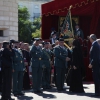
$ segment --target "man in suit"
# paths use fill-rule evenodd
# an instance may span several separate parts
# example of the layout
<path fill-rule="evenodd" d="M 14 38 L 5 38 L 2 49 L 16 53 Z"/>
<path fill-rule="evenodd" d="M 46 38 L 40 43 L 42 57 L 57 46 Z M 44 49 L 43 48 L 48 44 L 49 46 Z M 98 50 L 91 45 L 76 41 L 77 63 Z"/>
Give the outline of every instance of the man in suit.
<path fill-rule="evenodd" d="M 14 48 L 13 48 L 15 52 L 15 56 L 13 58 L 13 92 L 14 96 L 23 95 L 25 94 L 23 92 L 22 94 L 23 82 L 23 71 L 25 70 L 24 61 L 24 60 L 21 50 L 20 51 L 17 47 L 18 42 L 16 40 L 14 43 Z"/>
<path fill-rule="evenodd" d="M 90 41 L 92 44 L 90 51 L 90 61 L 89 68 L 92 68 L 93 72 L 93 76 L 95 88 L 95 95 L 92 96 L 100 96 L 100 47 L 97 41 L 95 40 L 97 39 L 95 34 L 91 34 L 89 37 Z"/>
<path fill-rule="evenodd" d="M 98 44 L 100 45 L 100 39 L 97 39 Z"/>
<path fill-rule="evenodd" d="M 64 39 L 60 38 L 59 41 L 59 45 L 54 48 L 55 61 L 55 65 L 54 65 L 56 69 L 56 83 L 57 89 L 58 91 L 62 91 L 63 89 L 65 76 L 66 68 L 66 62 L 70 60 L 70 58 L 68 56 L 68 52 L 66 48 L 64 46 Z"/>
<path fill-rule="evenodd" d="M 1 66 L 2 70 L 1 68 L 2 72 L 2 78 L 3 82 L 2 85 L 3 83 L 2 90 L 2 99 L 0 100 L 15 100 L 11 98 L 11 89 L 12 75 L 12 68 L 13 64 L 12 66 L 13 59 L 12 59 L 14 55 L 14 51 L 13 51 L 11 47 L 10 49 L 10 45 L 9 42 L 5 41 L 3 43 L 2 55 L 2 59 L 1 57 L 2 60 L 1 64 L 2 68 Z"/>
<path fill-rule="evenodd" d="M 39 46 L 40 42 L 40 39 L 37 38 L 34 43 L 30 51 L 31 61 L 32 72 L 33 84 L 33 92 L 36 93 L 42 93 L 41 88 L 40 90 L 42 78 L 42 72 L 43 58 L 43 53 L 41 47 Z"/>
<path fill-rule="evenodd" d="M 80 28 L 78 24 L 76 24 L 74 34 L 74 36 L 77 36 L 81 38 L 82 39 L 84 39 L 84 35 L 82 30 Z"/>
<path fill-rule="evenodd" d="M 45 42 L 44 45 L 44 47 L 42 51 L 43 51 L 43 62 L 44 66 L 43 71 L 42 84 L 43 89 L 50 89 L 51 88 L 50 83 L 50 77 L 51 73 L 50 75 L 51 67 L 51 52 L 49 48 L 49 42 Z"/>

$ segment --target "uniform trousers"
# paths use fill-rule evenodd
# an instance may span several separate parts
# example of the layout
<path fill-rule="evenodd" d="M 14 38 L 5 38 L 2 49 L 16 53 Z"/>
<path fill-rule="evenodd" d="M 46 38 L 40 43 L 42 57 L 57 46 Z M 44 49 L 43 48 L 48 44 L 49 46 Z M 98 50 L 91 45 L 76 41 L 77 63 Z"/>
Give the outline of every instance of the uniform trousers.
<path fill-rule="evenodd" d="M 3 74 L 2 73 L 3 77 L 2 75 L 3 80 L 3 84 L 2 93 L 2 99 L 7 99 L 11 98 L 11 92 L 12 78 L 12 68 L 8 67 L 10 68 L 4 68 L 2 72 Z"/>
<path fill-rule="evenodd" d="M 2 71 L 0 71 L 0 92 L 2 89 Z"/>
<path fill-rule="evenodd" d="M 42 84 L 42 87 L 45 88 L 46 87 L 50 87 L 50 74 L 51 76 L 50 72 L 50 70 L 51 72 L 50 67 L 47 67 L 43 69 Z"/>
<path fill-rule="evenodd" d="M 56 66 L 56 85 L 58 90 L 63 89 L 65 76 L 66 68 L 57 68 Z"/>
<path fill-rule="evenodd" d="M 32 72 L 33 84 L 33 91 L 37 91 L 40 90 L 42 78 L 42 67 L 32 67 Z"/>
<path fill-rule="evenodd" d="M 23 86 L 23 71 L 14 71 L 13 76 L 13 93 L 16 94 L 21 93 Z"/>

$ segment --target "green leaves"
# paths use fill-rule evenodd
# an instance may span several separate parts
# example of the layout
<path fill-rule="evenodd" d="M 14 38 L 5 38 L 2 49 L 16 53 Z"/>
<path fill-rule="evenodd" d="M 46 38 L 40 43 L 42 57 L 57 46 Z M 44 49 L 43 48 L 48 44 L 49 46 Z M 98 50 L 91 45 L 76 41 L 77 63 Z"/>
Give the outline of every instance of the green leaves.
<path fill-rule="evenodd" d="M 37 18 L 33 21 L 35 22 L 31 22 L 29 19 L 30 16 L 29 13 L 28 9 L 25 7 L 20 7 L 19 5 L 18 12 L 18 27 L 19 31 L 18 29 L 19 42 L 20 41 L 31 43 L 31 41 L 32 37 L 36 38 L 34 37 L 40 37 L 41 35 L 41 29 L 40 31 L 41 23 L 41 18 Z"/>
<path fill-rule="evenodd" d="M 31 41 L 32 28 L 32 24 L 33 24 L 29 19 L 30 16 L 29 13 L 28 9 L 25 7 L 18 7 L 18 31 L 19 41 L 21 41 L 30 43 Z"/>

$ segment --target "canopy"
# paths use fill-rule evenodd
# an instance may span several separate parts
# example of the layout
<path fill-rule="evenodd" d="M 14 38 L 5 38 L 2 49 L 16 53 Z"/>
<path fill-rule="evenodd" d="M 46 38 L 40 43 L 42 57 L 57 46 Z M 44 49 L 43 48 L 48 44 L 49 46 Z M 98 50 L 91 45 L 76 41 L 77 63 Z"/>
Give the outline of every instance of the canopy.
<path fill-rule="evenodd" d="M 94 33 L 96 33 L 98 23 L 100 16 L 100 0 L 55 0 L 53 1 L 42 5 L 42 38 L 46 39 L 49 38 L 50 31 L 52 27 L 55 27 L 58 31 L 58 24 L 59 16 L 66 16 L 67 14 L 68 9 L 71 4 L 72 6 L 71 12 L 73 16 L 80 16 L 80 19 L 83 19 L 79 21 L 81 22 L 85 22 L 85 24 L 89 24 L 88 30 L 89 30 L 88 32 L 89 34 Z M 82 21 L 85 17 L 86 20 Z M 88 23 L 86 23 L 87 21 L 88 19 Z M 47 31 L 46 29 L 47 27 Z M 48 36 L 45 36 L 46 35 Z"/>
<path fill-rule="evenodd" d="M 45 39 L 49 39 L 51 31 L 51 28 L 54 27 L 57 32 L 59 29 L 58 30 L 59 26 L 58 28 L 59 22 L 59 18 L 62 16 L 66 16 L 68 11 L 69 6 L 72 5 L 72 7 L 71 12 L 72 16 L 77 16 L 79 19 L 79 24 L 81 29 L 83 30 L 85 38 L 89 35 L 92 34 L 96 34 L 99 39 L 100 37 L 100 0 L 55 0 L 53 1 L 42 5 L 42 38 Z M 86 71 L 87 77 L 85 78 L 89 81 L 93 80 L 92 79 L 92 75 L 91 71 L 88 67 L 89 61 L 89 55 L 88 57 L 89 49 L 90 45 L 89 45 L 86 40 L 86 46 L 84 46 L 84 50 L 83 50 L 86 55 L 86 57 L 84 57 L 84 63 L 86 67 Z"/>
<path fill-rule="evenodd" d="M 72 9 L 72 14 L 74 15 L 78 15 L 76 14 L 81 15 L 93 15 L 95 10 L 95 7 L 97 7 L 99 11 L 99 15 L 100 13 L 99 7 L 100 8 L 99 3 L 100 0 L 57 0 L 50 2 L 42 5 L 42 15 L 47 15 L 48 17 L 49 14 L 54 15 L 62 15 L 66 14 L 67 10 L 71 4 L 73 6 Z M 97 4 L 98 6 L 98 7 L 96 6 Z"/>

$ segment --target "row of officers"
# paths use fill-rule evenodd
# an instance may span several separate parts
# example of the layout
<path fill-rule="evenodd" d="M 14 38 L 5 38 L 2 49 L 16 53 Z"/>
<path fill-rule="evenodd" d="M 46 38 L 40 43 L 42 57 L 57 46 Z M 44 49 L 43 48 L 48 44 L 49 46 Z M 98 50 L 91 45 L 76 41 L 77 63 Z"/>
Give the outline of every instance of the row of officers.
<path fill-rule="evenodd" d="M 42 47 L 41 43 L 41 39 L 36 39 L 33 44 L 30 51 L 29 55 L 31 59 L 30 59 L 27 64 L 26 59 L 26 54 L 28 53 L 23 53 L 23 50 L 18 48 L 16 44 L 17 44 L 17 41 L 10 41 L 10 43 L 5 41 L 3 43 L 3 47 L 0 51 L 0 64 L 2 72 L 2 79 L 3 83 L 2 90 L 2 100 L 13 100 L 11 97 L 11 88 L 14 95 L 14 96 L 23 95 L 25 94 L 22 92 L 23 86 L 23 77 L 26 71 L 28 71 L 26 66 L 28 66 L 30 65 L 32 69 L 32 83 L 33 92 L 36 93 L 42 93 L 41 86 L 44 90 L 47 89 L 51 89 L 50 81 L 51 79 L 51 66 L 54 65 L 55 77 L 55 82 L 57 89 L 57 91 L 62 91 L 64 90 L 63 85 L 64 87 L 64 82 L 65 78 L 66 68 L 71 65 L 73 66 L 73 70 L 74 70 L 73 74 L 71 78 L 70 91 L 77 92 L 84 92 L 83 86 L 82 83 L 82 69 L 83 69 L 82 65 L 84 65 L 83 62 L 82 53 L 80 45 L 78 40 L 74 40 L 73 43 L 73 53 L 64 46 L 64 39 L 60 38 L 57 45 L 52 49 L 50 49 L 50 45 L 49 42 L 44 42 Z M 13 47 L 12 45 L 13 43 Z M 72 63 L 69 63 L 70 62 Z"/>
<path fill-rule="evenodd" d="M 0 51 L 0 60 L 2 75 L 2 96 L 1 100 L 15 100 L 11 98 L 11 88 L 14 95 L 15 96 L 24 95 L 23 91 L 22 93 L 23 87 L 23 85 L 27 85 L 25 83 L 30 81 L 24 81 L 23 77 L 24 78 L 26 71 L 29 75 L 29 71 L 27 67 L 27 66 L 31 66 L 32 70 L 32 83 L 33 92 L 36 93 L 42 93 L 41 86 L 44 90 L 47 89 L 51 89 L 51 69 L 52 65 L 54 65 L 55 77 L 55 84 L 57 88 L 57 91 L 61 91 L 65 90 L 63 89 L 65 77 L 66 69 L 68 65 L 68 61 L 69 63 L 71 60 L 71 55 L 69 58 L 69 51 L 64 45 L 64 39 L 60 38 L 56 46 L 52 49 L 50 49 L 51 47 L 49 46 L 51 46 L 49 42 L 44 42 L 43 45 L 41 39 L 36 39 L 33 44 L 31 48 L 31 50 L 23 50 L 23 45 L 20 46 L 20 50 L 18 45 L 19 45 L 18 41 L 11 40 L 10 43 L 6 41 L 3 42 L 3 46 L 1 50 Z M 70 91 L 79 92 L 84 92 L 82 83 L 81 74 L 80 72 L 81 68 L 79 68 L 78 72 L 75 72 L 75 74 L 80 73 L 77 75 L 81 77 L 77 77 L 78 81 L 76 82 L 79 84 L 74 84 L 74 86 L 72 81 L 72 90 L 70 87 Z M 76 39 L 74 45 L 77 45 L 77 41 L 79 43 Z M 24 44 L 26 48 L 27 48 L 27 44 Z M 76 61 L 72 61 L 75 63 L 76 63 Z M 75 69 L 77 69 L 76 66 Z M 25 78 L 29 79 L 26 77 L 25 77 Z M 79 91 L 78 89 L 79 87 Z M 70 52 L 71 54 L 71 51 Z M 80 61 L 81 63 L 81 60 Z"/>

